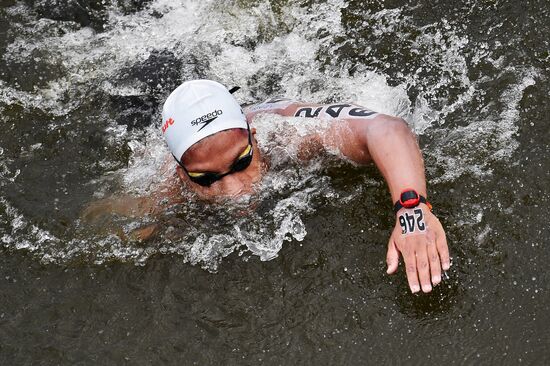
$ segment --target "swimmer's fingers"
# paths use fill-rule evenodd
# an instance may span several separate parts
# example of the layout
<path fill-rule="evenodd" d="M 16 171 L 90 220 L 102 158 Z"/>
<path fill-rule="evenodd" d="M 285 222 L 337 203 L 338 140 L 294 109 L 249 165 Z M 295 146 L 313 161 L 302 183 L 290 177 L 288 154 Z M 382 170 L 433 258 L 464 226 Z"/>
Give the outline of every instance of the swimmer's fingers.
<path fill-rule="evenodd" d="M 430 267 L 428 259 L 428 247 L 426 242 L 426 238 L 423 234 L 421 237 L 420 235 L 410 239 L 414 241 L 416 261 L 416 265 L 421 286 L 424 293 L 429 293 L 432 289 L 430 274 Z"/>
<path fill-rule="evenodd" d="M 440 236 L 438 236 L 436 240 L 438 252 L 441 259 L 442 267 L 442 269 L 446 271 L 450 268 L 450 259 L 448 247 L 445 233 L 442 231 Z"/>
<path fill-rule="evenodd" d="M 403 256 L 405 264 L 408 283 L 412 293 L 417 293 L 420 289 L 417 268 L 417 264 L 415 247 L 411 241 L 402 240 L 402 244 L 398 246 Z"/>
<path fill-rule="evenodd" d="M 435 240 L 435 234 L 430 231 L 427 234 L 427 250 L 429 262 L 431 277 L 432 284 L 435 286 L 441 282 L 441 267 L 440 258 L 436 247 Z"/>
<path fill-rule="evenodd" d="M 448 270 L 450 267 L 450 259 L 448 246 L 445 232 L 439 220 L 434 216 L 435 222 L 435 241 L 438 254 L 441 262 L 441 266 L 444 271 Z"/>
<path fill-rule="evenodd" d="M 417 257 L 418 238 L 411 238 L 413 237 L 406 238 L 402 236 L 401 228 L 399 224 L 396 223 L 388 244 L 388 250 L 386 259 L 388 267 L 386 272 L 389 274 L 395 273 L 398 267 L 399 255 L 402 255 L 405 263 L 406 273 L 408 282 L 411 292 L 416 293 L 420 290 L 419 280 L 417 268 Z M 423 242 L 422 245 L 426 246 Z"/>
<path fill-rule="evenodd" d="M 147 240 L 153 236 L 157 232 L 158 228 L 158 224 L 152 224 L 147 226 L 133 230 L 129 235 L 129 238 L 133 240 L 139 241 L 143 241 Z"/>
<path fill-rule="evenodd" d="M 398 267 L 399 256 L 399 252 L 394 241 L 394 239 L 393 234 L 390 238 L 388 245 L 386 260 L 387 266 L 387 272 L 388 274 L 392 274 L 396 272 Z"/>

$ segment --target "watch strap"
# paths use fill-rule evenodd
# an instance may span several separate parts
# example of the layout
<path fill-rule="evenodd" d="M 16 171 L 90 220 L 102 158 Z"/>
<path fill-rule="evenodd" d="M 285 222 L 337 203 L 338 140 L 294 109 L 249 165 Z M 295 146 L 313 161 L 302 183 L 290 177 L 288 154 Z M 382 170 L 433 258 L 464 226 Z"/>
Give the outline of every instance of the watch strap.
<path fill-rule="evenodd" d="M 419 199 L 419 203 L 423 203 L 427 205 L 430 211 L 432 210 L 432 206 L 423 195 L 418 195 Z M 394 210 L 394 214 L 398 214 L 397 213 L 401 208 L 405 208 L 404 207 L 401 203 L 399 199 L 394 205 L 393 210 Z"/>

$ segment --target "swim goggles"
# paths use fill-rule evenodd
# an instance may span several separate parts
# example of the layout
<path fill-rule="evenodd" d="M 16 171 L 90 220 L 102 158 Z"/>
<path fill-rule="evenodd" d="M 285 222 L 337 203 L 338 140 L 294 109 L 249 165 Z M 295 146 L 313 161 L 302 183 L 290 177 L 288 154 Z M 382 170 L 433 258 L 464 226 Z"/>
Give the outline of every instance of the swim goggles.
<path fill-rule="evenodd" d="M 228 171 L 224 173 L 206 172 L 189 172 L 181 162 L 174 155 L 174 158 L 186 173 L 191 181 L 202 186 L 207 187 L 226 176 L 233 173 L 245 170 L 251 163 L 253 156 L 253 148 L 251 138 L 250 128 L 247 123 L 248 137 L 248 145 L 233 163 Z"/>

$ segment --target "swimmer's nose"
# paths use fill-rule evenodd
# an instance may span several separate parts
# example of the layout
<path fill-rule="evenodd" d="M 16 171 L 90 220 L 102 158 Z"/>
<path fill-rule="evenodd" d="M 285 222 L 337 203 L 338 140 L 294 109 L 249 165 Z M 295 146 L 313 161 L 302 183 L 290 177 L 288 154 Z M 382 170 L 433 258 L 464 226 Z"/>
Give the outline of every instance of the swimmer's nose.
<path fill-rule="evenodd" d="M 231 174 L 224 177 L 221 181 L 223 185 L 223 190 L 226 195 L 235 196 L 246 193 L 247 189 L 247 185 L 244 177 L 239 174 Z"/>

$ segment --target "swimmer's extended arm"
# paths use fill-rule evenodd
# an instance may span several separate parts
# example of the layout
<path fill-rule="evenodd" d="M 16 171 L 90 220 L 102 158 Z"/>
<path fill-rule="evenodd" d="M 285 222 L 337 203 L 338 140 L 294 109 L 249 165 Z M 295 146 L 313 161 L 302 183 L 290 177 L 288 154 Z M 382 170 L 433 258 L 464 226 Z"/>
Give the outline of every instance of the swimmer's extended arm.
<path fill-rule="evenodd" d="M 393 203 L 399 200 L 400 193 L 411 188 L 416 190 L 420 194 L 427 198 L 423 161 L 416 137 L 403 119 L 382 115 L 368 122 L 348 121 L 347 125 L 348 130 L 340 132 L 344 138 L 335 138 L 340 144 L 345 143 L 345 136 L 351 134 L 356 135 L 358 140 L 355 146 L 363 147 L 383 175 L 389 187 Z M 399 255 L 403 255 L 408 280 L 411 291 L 415 293 L 419 291 L 428 292 L 432 291 L 432 286 L 441 283 L 441 270 L 448 270 L 450 265 L 448 248 L 443 227 L 437 218 L 423 202 L 419 207 L 422 209 L 427 229 L 423 234 L 404 236 L 396 214 L 396 222 L 389 241 L 387 255 L 388 274 L 395 273 L 398 267 Z"/>
<path fill-rule="evenodd" d="M 180 203 L 185 200 L 178 188 L 177 177 L 173 174 L 167 177 L 165 181 L 157 186 L 155 191 L 147 195 L 141 196 L 137 196 L 125 194 L 114 195 L 98 200 L 90 202 L 84 207 L 80 215 L 83 224 L 105 233 L 111 233 L 116 235 L 123 240 L 134 240 L 141 241 L 149 239 L 156 234 L 158 228 L 158 224 L 154 223 L 134 229 L 126 233 L 113 217 L 116 216 L 130 218 L 142 218 L 148 216 L 154 218 L 166 210 L 169 206 Z M 161 172 L 167 169 L 167 167 L 162 167 Z"/>
<path fill-rule="evenodd" d="M 310 136 L 310 140 L 315 141 L 319 145 L 337 149 L 348 158 L 363 165 L 373 160 L 387 182 L 392 198 L 392 203 L 398 201 L 401 191 L 412 188 L 427 198 L 423 161 L 416 137 L 403 119 L 380 114 L 369 115 L 365 108 L 364 117 L 358 118 L 349 115 L 340 115 L 327 131 L 314 136 Z M 428 292 L 441 281 L 441 269 L 447 270 L 450 264 L 448 248 L 443 228 L 439 221 L 425 204 L 421 204 L 424 213 L 427 229 L 422 235 L 403 236 L 397 219 L 388 244 L 387 259 L 387 272 L 391 274 L 396 272 L 400 253 L 404 258 L 409 285 L 412 292 L 419 292 L 421 287 L 424 292 Z M 312 114 L 322 107 L 320 114 L 324 113 L 331 106 L 326 106 L 298 103 L 293 103 L 282 107 L 265 105 L 256 112 L 252 110 L 246 117 L 250 119 L 257 113 L 273 113 L 285 116 L 296 116 L 302 110 L 309 107 Z"/>
<path fill-rule="evenodd" d="M 403 119 L 383 115 L 379 115 L 370 121 L 349 120 L 344 124 L 336 125 L 326 138 L 329 143 L 335 143 L 345 155 L 359 162 L 364 162 L 364 158 L 372 159 L 386 180 L 392 197 L 392 204 L 399 200 L 400 193 L 411 188 L 427 198 L 423 161 L 416 137 Z M 441 270 L 448 270 L 450 265 L 448 248 L 444 230 L 438 219 L 424 203 L 419 206 L 422 210 L 427 230 L 421 234 L 404 236 L 398 218 L 399 212 L 388 244 L 387 257 L 387 273 L 392 274 L 397 271 L 400 254 L 404 259 L 409 286 L 412 292 L 430 292 L 434 286 L 441 282 Z M 346 143 L 353 140 L 352 144 Z"/>
<path fill-rule="evenodd" d="M 127 195 L 119 195 L 106 198 L 89 203 L 82 211 L 80 217 L 83 223 L 90 227 L 94 226 L 101 232 L 116 234 L 121 240 L 136 240 L 140 241 L 148 239 L 156 233 L 157 228 L 157 224 L 150 224 L 146 226 L 135 229 L 128 233 L 125 232 L 121 226 L 112 219 L 113 215 L 127 217 L 144 217 L 148 215 L 154 215 L 158 205 L 156 201 L 151 197 L 139 197 Z"/>

